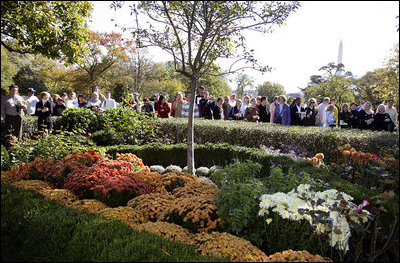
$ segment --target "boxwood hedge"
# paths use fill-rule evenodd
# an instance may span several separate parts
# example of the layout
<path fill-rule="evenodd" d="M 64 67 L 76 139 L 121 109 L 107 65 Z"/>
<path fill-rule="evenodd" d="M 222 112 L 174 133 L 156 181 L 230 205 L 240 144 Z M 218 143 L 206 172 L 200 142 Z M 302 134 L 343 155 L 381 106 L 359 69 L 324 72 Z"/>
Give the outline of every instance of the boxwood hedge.
<path fill-rule="evenodd" d="M 326 159 L 330 161 L 335 161 L 339 156 L 337 149 L 338 146 L 349 143 L 359 151 L 374 153 L 380 155 L 390 154 L 398 158 L 399 154 L 398 145 L 399 141 L 399 137 L 397 133 L 370 131 L 362 131 L 358 129 L 333 129 L 325 127 L 316 127 L 286 126 L 267 123 L 252 123 L 236 121 L 220 121 L 196 119 L 194 122 L 194 133 L 195 143 L 202 144 L 207 142 L 212 143 L 228 143 L 233 145 L 237 145 L 258 148 L 262 145 L 278 148 L 282 145 L 301 146 L 310 153 L 315 154 L 320 152 L 324 153 Z M 175 142 L 185 142 L 187 134 L 187 119 L 179 118 L 160 119 L 162 132 Z"/>
<path fill-rule="evenodd" d="M 138 232 L 117 220 L 108 221 L 102 217 L 67 207 L 53 200 L 47 200 L 40 194 L 31 190 L 25 190 L 2 183 L 1 188 L 1 253 L 2 261 L 19 261 L 23 262 L 42 261 L 64 262 L 77 261 L 91 262 L 95 261 L 136 262 L 147 261 L 151 262 L 172 261 L 188 262 L 199 261 L 221 261 L 225 259 L 200 255 L 194 248 L 179 242 L 173 241 L 145 232 Z"/>

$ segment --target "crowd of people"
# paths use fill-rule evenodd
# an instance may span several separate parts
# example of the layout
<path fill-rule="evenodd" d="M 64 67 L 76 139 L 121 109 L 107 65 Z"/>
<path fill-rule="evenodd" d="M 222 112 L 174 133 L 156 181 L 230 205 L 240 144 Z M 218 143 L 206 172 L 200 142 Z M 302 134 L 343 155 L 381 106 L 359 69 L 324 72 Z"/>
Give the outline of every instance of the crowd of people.
<path fill-rule="evenodd" d="M 194 101 L 194 118 L 199 118 L 219 120 L 231 120 L 253 122 L 267 122 L 285 125 L 314 126 L 348 129 L 356 128 L 364 130 L 391 131 L 398 131 L 398 116 L 397 111 L 393 106 L 393 99 L 387 99 L 386 104 L 378 104 L 374 112 L 371 102 L 361 100 L 359 106 L 354 102 L 342 104 L 339 109 L 336 100 L 325 97 L 319 105 L 313 97 L 304 104 L 300 97 L 295 98 L 290 105 L 286 103 L 287 99 L 285 95 L 274 96 L 272 104 L 268 102 L 268 98 L 264 96 L 251 97 L 246 95 L 241 99 L 237 99 L 235 92 L 230 96 L 216 98 L 210 95 L 204 86 L 200 86 Z M 97 111 L 101 111 L 122 106 L 131 108 L 137 112 L 161 118 L 185 118 L 189 117 L 191 95 L 178 92 L 169 104 L 165 95 L 154 94 L 151 100 L 145 96 L 141 102 L 138 92 L 131 93 L 129 98 L 120 103 L 111 98 L 111 92 L 107 91 L 104 96 L 100 91 L 98 86 L 93 86 L 90 98 L 87 101 L 83 93 L 76 96 L 75 92 L 51 95 L 47 92 L 41 92 L 38 99 L 35 95 L 36 91 L 32 88 L 27 88 L 27 96 L 24 98 L 18 95 L 19 86 L 11 85 L 9 89 L 9 94 L 1 99 L 1 112 L 8 133 L 20 138 L 23 114 L 38 116 L 38 130 L 52 129 L 52 116 L 61 116 L 66 108 L 85 107 Z"/>

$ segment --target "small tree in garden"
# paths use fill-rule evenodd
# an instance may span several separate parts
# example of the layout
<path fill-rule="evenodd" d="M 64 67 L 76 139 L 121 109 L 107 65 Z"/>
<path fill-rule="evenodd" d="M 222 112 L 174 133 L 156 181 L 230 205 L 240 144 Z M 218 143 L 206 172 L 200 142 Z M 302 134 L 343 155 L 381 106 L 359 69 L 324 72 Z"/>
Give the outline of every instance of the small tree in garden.
<path fill-rule="evenodd" d="M 281 25 L 288 16 L 301 5 L 297 2 L 280 3 L 276 2 L 245 1 L 142 1 L 129 6 L 133 9 L 131 13 L 136 15 L 140 12 L 148 17 L 151 21 L 144 29 L 138 25 L 131 30 L 138 47 L 151 46 L 158 46 L 173 56 L 175 71 L 190 79 L 191 87 L 191 97 L 188 122 L 187 142 L 188 146 L 187 154 L 188 172 L 192 173 L 194 168 L 193 129 L 193 112 L 198 79 L 209 72 L 210 67 L 220 58 L 236 59 L 227 71 L 221 72 L 225 74 L 232 73 L 245 68 L 251 68 L 265 72 L 271 68 L 259 65 L 253 54 L 253 50 L 248 50 L 243 33 L 247 30 L 263 32 L 269 32 L 273 24 Z M 122 3 L 115 0 L 111 6 L 115 8 L 122 8 Z"/>

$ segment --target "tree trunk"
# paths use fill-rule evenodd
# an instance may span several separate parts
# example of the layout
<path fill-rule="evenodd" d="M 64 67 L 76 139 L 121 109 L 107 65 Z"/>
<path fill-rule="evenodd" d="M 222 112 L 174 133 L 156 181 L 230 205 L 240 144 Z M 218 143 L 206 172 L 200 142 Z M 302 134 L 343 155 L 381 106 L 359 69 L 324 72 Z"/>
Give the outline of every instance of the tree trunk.
<path fill-rule="evenodd" d="M 196 95 L 197 83 L 197 79 L 192 77 L 191 82 L 191 97 L 189 110 L 187 134 L 187 163 L 188 173 L 193 174 L 194 174 L 194 170 L 195 166 L 194 161 L 194 122 L 193 124 L 194 116 L 194 111 Z"/>

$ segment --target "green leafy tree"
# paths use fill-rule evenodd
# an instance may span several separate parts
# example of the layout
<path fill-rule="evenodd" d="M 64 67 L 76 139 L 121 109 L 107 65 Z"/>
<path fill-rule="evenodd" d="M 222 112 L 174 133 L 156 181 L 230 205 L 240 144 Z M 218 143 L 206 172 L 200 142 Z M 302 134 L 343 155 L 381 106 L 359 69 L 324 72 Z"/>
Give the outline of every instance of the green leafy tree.
<path fill-rule="evenodd" d="M 273 101 L 274 96 L 285 95 L 286 95 L 286 92 L 284 86 L 281 86 L 283 85 L 277 83 L 273 83 L 269 81 L 265 81 L 264 83 L 257 86 L 257 89 L 258 95 L 262 96 L 266 96 L 269 102 L 272 103 Z"/>
<path fill-rule="evenodd" d="M 49 58 L 58 59 L 63 59 L 69 63 L 75 63 L 85 52 L 84 44 L 88 39 L 88 31 L 86 18 L 90 16 L 92 8 L 90 2 L 84 1 L 1 1 L 1 45 L 11 52 L 17 52 L 21 54 L 41 54 Z"/>
<path fill-rule="evenodd" d="M 20 68 L 16 75 L 13 77 L 13 81 L 19 88 L 19 93 L 22 94 L 26 94 L 27 90 L 27 88 L 33 88 L 35 89 L 37 93 L 39 93 L 43 91 L 47 91 L 47 88 L 45 83 L 42 77 L 33 70 L 32 70 L 30 66 L 26 66 L 21 68 Z"/>
<path fill-rule="evenodd" d="M 254 82 L 254 79 L 253 79 L 249 76 L 248 75 L 243 73 L 239 73 L 236 78 L 237 88 L 236 93 L 239 98 L 243 97 L 244 95 L 244 91 L 246 87 L 252 87 Z"/>
<path fill-rule="evenodd" d="M 291 13 L 299 7 L 299 2 L 280 3 L 278 2 L 232 1 L 142 1 L 137 4 L 132 4 L 132 12 L 136 14 L 140 12 L 148 17 L 152 21 L 145 27 L 136 26 L 132 32 L 139 47 L 150 45 L 156 45 L 173 56 L 175 71 L 190 79 L 191 94 L 192 94 L 189 112 L 187 140 L 188 146 L 187 156 L 189 173 L 193 172 L 194 165 L 193 130 L 193 110 L 198 81 L 202 76 L 208 73 L 209 69 L 218 58 L 237 58 L 226 73 L 231 73 L 244 68 L 251 68 L 266 71 L 270 69 L 258 64 L 253 51 L 248 49 L 244 40 L 243 32 L 248 29 L 264 32 L 269 31 L 272 25 L 283 23 Z M 122 7 L 122 3 L 118 0 L 111 5 L 115 8 Z M 247 62 L 250 64 L 239 64 Z"/>
<path fill-rule="evenodd" d="M 354 101 L 355 99 L 354 93 L 356 89 L 354 83 L 353 75 L 350 71 L 346 71 L 344 64 L 340 63 L 337 65 L 331 62 L 324 66 L 319 69 L 319 71 L 323 71 L 323 74 L 319 75 L 312 75 L 310 78 L 310 82 L 306 88 L 300 89 L 304 94 L 305 99 L 314 98 L 321 103 L 324 97 L 335 98 L 337 101 L 338 105 Z"/>
<path fill-rule="evenodd" d="M 2 47 L 1 48 L 1 96 L 8 94 L 10 85 L 13 84 L 13 78 L 15 74 L 16 74 L 18 70 L 12 62 L 9 57 L 6 50 Z"/>

